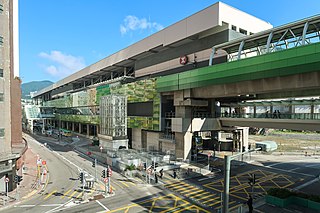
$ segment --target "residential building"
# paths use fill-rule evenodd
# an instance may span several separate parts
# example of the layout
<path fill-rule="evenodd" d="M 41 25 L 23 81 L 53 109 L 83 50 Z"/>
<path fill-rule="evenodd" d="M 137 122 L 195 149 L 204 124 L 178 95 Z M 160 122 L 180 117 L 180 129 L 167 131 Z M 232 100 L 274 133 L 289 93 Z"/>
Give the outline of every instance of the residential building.
<path fill-rule="evenodd" d="M 0 0 L 0 191 L 5 191 L 5 179 L 7 176 L 10 180 L 9 185 L 9 190 L 15 187 L 12 180 L 17 171 L 21 166 L 23 162 L 23 154 L 27 146 L 26 142 L 22 138 L 21 115 L 21 91 L 20 87 L 21 81 L 19 77 L 19 60 L 18 55 L 19 51 L 18 42 L 18 0 Z"/>

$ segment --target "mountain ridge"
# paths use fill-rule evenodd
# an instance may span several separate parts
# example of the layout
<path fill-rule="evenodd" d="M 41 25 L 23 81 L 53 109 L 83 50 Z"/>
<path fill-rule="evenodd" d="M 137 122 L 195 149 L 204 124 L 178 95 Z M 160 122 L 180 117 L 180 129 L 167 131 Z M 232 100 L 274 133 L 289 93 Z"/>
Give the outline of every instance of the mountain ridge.
<path fill-rule="evenodd" d="M 44 80 L 42 81 L 33 81 L 21 84 L 21 92 L 22 90 L 21 98 L 24 99 L 31 99 L 30 94 L 30 92 L 34 92 L 39 91 L 53 84 L 53 82 L 48 80 Z"/>

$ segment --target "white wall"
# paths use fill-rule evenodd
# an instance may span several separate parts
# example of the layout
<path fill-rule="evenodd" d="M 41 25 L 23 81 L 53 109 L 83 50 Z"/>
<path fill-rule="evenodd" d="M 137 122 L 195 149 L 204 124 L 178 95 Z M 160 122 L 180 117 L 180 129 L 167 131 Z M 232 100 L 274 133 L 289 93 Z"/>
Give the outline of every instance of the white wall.
<path fill-rule="evenodd" d="M 245 30 L 249 33 L 250 32 L 255 33 L 269 29 L 273 27 L 270 23 L 267 22 L 262 20 L 242 11 L 228 5 L 221 2 L 219 2 L 219 19 L 220 23 L 218 24 L 222 25 L 222 22 L 225 22 L 229 24 L 229 29 L 231 29 L 231 25 L 233 25 L 237 27 L 237 31 L 239 32 L 239 28 L 241 28 Z"/>

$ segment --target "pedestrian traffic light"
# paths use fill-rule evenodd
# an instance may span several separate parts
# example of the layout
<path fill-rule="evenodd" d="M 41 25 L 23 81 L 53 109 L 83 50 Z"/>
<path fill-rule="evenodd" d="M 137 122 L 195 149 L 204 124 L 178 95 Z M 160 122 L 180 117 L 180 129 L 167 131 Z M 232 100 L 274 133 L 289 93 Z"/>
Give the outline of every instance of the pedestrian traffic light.
<path fill-rule="evenodd" d="M 96 166 L 95 163 L 96 165 L 95 161 L 97 160 L 93 160 L 92 163 L 92 167 L 95 167 Z"/>
<path fill-rule="evenodd" d="M 105 178 L 106 176 L 106 170 L 104 168 L 102 172 L 102 177 Z"/>
<path fill-rule="evenodd" d="M 112 171 L 110 167 L 108 167 L 107 172 L 107 177 L 111 177 L 112 173 Z"/>
<path fill-rule="evenodd" d="M 19 177 L 20 176 L 16 175 L 14 177 L 14 182 L 17 183 L 19 182 Z"/>
<path fill-rule="evenodd" d="M 20 185 L 20 183 L 23 179 L 22 180 L 22 176 L 17 175 L 18 179 L 17 177 L 18 181 L 18 185 Z"/>

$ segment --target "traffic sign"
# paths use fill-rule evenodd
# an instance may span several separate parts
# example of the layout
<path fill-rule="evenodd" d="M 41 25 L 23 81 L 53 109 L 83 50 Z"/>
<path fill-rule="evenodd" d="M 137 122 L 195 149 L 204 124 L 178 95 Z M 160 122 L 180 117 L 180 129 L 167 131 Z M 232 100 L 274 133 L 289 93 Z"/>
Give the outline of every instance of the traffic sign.
<path fill-rule="evenodd" d="M 9 182 L 9 178 L 7 176 L 5 179 L 6 184 L 7 183 Z"/>
<path fill-rule="evenodd" d="M 104 182 L 107 183 L 108 182 L 108 178 L 104 178 Z"/>
<path fill-rule="evenodd" d="M 42 159 L 40 158 L 38 159 L 37 160 L 37 164 L 39 167 L 42 163 Z"/>

